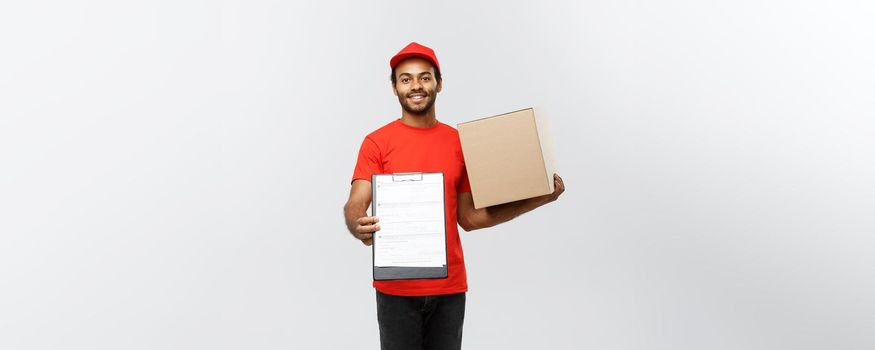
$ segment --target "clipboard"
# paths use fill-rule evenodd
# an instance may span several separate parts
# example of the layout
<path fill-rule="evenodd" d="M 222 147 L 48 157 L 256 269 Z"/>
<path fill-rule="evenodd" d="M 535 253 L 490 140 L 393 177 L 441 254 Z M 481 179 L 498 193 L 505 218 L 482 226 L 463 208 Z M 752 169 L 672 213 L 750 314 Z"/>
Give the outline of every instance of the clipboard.
<path fill-rule="evenodd" d="M 390 280 L 427 279 L 448 278 L 444 176 L 443 172 L 412 172 L 414 173 L 372 174 L 372 196 L 371 215 L 380 217 L 381 230 L 375 233 L 372 248 L 373 279 L 377 281 Z M 419 262 L 418 248 L 428 252 L 423 260 Z M 381 214 L 387 215 L 385 219 Z"/>

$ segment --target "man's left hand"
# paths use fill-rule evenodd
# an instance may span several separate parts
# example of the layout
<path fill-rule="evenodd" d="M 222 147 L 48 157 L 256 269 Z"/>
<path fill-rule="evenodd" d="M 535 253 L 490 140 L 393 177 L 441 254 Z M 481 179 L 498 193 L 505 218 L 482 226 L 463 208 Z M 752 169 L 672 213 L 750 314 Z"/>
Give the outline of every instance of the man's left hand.
<path fill-rule="evenodd" d="M 561 194 L 565 191 L 565 187 L 564 182 L 559 175 L 554 173 L 553 177 L 554 181 L 554 189 L 553 193 L 546 195 L 549 196 L 549 201 L 554 201 L 558 199 Z"/>

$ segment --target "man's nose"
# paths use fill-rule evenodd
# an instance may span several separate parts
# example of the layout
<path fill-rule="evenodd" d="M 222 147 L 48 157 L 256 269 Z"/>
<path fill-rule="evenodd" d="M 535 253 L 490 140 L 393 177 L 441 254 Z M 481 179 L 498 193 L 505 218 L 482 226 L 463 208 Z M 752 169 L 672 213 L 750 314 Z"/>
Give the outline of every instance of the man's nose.
<path fill-rule="evenodd" d="M 423 86 L 422 85 L 419 79 L 413 79 L 411 89 L 414 90 L 419 89 Z"/>

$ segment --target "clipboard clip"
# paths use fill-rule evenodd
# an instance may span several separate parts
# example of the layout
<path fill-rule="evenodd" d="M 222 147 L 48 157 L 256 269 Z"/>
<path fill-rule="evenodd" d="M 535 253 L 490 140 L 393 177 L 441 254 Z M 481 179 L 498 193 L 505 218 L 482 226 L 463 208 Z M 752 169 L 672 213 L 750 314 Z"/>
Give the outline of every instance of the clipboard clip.
<path fill-rule="evenodd" d="M 392 178 L 393 182 L 417 181 L 422 181 L 424 175 L 420 172 L 409 172 L 405 173 L 393 173 Z"/>

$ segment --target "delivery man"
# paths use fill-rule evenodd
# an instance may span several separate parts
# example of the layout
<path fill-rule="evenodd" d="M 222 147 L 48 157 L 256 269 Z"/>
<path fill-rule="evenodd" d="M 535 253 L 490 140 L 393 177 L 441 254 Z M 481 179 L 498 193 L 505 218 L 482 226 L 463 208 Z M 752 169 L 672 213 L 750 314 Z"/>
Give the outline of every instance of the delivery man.
<path fill-rule="evenodd" d="M 362 143 L 353 174 L 349 198 L 344 207 L 345 220 L 351 235 L 368 247 L 373 244 L 373 233 L 380 230 L 379 218 L 366 214 L 372 199 L 371 179 L 373 174 L 411 172 L 443 172 L 445 182 L 446 230 L 448 277 L 440 279 L 373 281 L 376 291 L 377 313 L 382 349 L 460 349 L 461 345 L 467 283 L 463 253 L 457 225 L 468 231 L 489 227 L 502 223 L 557 199 L 565 190 L 562 179 L 554 173 L 554 192 L 543 196 L 475 210 L 457 129 L 437 121 L 434 104 L 442 86 L 440 65 L 433 50 L 415 42 L 408 45 L 390 59 L 392 89 L 401 106 L 401 117 L 368 134 Z"/>

